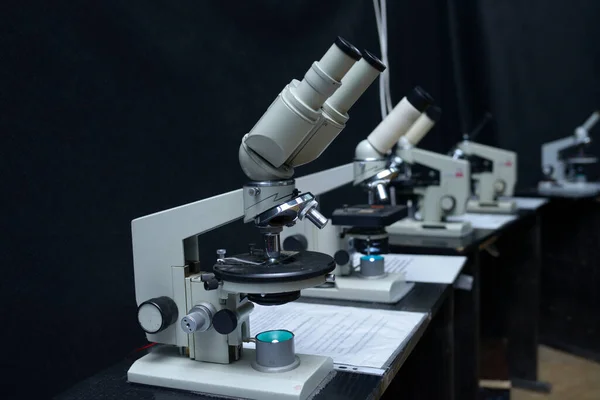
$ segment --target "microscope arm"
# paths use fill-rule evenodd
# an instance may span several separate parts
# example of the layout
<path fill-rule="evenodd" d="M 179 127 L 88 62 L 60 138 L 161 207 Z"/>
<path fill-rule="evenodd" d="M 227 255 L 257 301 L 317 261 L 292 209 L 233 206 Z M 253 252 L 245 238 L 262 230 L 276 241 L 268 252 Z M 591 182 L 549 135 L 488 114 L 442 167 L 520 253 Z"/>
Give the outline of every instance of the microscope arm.
<path fill-rule="evenodd" d="M 213 230 L 243 217 L 243 190 L 240 189 L 132 220 L 133 258 L 137 305 L 149 299 L 164 296 L 172 298 L 177 305 L 179 316 L 187 314 L 185 295 L 185 261 L 199 261 L 198 243 L 199 235 Z M 314 195 L 322 194 L 353 181 L 353 167 L 351 163 L 296 179 L 298 187 L 308 187 Z M 175 325 L 156 334 L 147 334 L 148 341 L 183 346 L 188 346 L 188 335 L 180 329 L 176 329 Z"/>
<path fill-rule="evenodd" d="M 427 221 L 440 221 L 444 216 L 453 215 L 459 215 L 464 213 L 466 209 L 466 203 L 470 194 L 470 167 L 467 161 L 453 159 L 452 157 L 416 148 L 407 148 L 398 150 L 397 154 L 405 162 L 409 164 L 419 164 L 433 169 L 439 171 L 440 180 L 439 185 L 422 188 L 418 188 L 414 191 L 422 195 L 421 203 L 425 209 L 422 209 L 423 219 Z"/>
<path fill-rule="evenodd" d="M 560 152 L 569 148 L 576 146 L 582 142 L 574 136 L 568 137 L 549 142 L 542 145 L 542 169 L 544 172 L 548 171 L 554 180 L 561 181 L 565 179 L 564 170 L 561 166 L 560 156 Z"/>
<path fill-rule="evenodd" d="M 492 172 L 476 173 L 472 173 L 472 178 L 480 181 L 480 188 L 480 200 L 487 201 L 492 201 L 499 196 L 513 196 L 517 178 L 517 156 L 515 152 L 497 148 L 473 142 L 466 140 L 459 145 L 460 150 L 467 155 L 480 157 L 492 162 Z M 491 175 L 490 179 L 486 179 L 485 174 Z"/>
<path fill-rule="evenodd" d="M 565 180 L 565 169 L 561 167 L 560 152 L 578 145 L 586 144 L 590 142 L 589 132 L 600 120 L 600 111 L 594 111 L 583 124 L 575 129 L 574 135 L 543 144 L 542 147 L 542 169 L 545 175 L 552 177 L 553 180 L 560 181 Z"/>

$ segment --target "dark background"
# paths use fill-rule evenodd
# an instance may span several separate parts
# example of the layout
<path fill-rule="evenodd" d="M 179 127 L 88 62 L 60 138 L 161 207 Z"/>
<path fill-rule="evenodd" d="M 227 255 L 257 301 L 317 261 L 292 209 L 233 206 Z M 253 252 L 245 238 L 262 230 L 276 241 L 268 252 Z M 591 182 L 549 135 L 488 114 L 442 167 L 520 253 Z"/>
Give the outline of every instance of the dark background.
<path fill-rule="evenodd" d="M 286 83 L 303 75 L 340 34 L 358 47 L 380 54 L 371 0 L 205 1 L 148 1 L 50 2 L 3 4 L 0 13 L 0 141 L 3 189 L 2 270 L 0 289 L 2 304 L 2 398 L 24 393 L 49 396 L 115 362 L 146 342 L 136 323 L 129 222 L 136 217 L 239 188 L 246 180 L 237 162 L 237 148 L 243 135 L 251 128 Z M 426 0 L 415 2 L 389 0 L 388 27 L 392 93 L 394 104 L 414 85 L 422 85 L 445 110 L 440 124 L 421 142 L 425 149 L 445 152 L 489 109 L 497 119 L 477 140 L 518 151 L 521 188 L 538 181 L 540 143 L 568 135 L 600 104 L 599 76 L 600 3 L 594 0 L 478 1 Z M 298 169 L 297 176 L 351 162 L 355 147 L 380 121 L 378 92 L 375 83 L 350 112 L 351 118 L 344 132 L 318 161 Z M 254 229 L 239 223 L 202 237 L 202 254 L 210 262 L 216 248 L 243 249 Z M 362 200 L 361 193 L 347 187 L 323 197 L 325 205 Z"/>

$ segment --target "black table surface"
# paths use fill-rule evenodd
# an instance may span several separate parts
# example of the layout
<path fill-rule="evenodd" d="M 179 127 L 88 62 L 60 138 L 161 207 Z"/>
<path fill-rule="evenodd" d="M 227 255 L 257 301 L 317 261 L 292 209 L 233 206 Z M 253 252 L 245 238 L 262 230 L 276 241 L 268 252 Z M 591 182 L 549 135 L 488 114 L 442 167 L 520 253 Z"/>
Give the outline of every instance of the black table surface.
<path fill-rule="evenodd" d="M 405 298 L 395 304 L 366 303 L 334 300 L 300 298 L 304 302 L 322 304 L 328 304 L 366 308 L 419 312 L 429 314 L 424 322 L 393 356 L 384 376 L 380 376 L 340 371 L 336 371 L 332 380 L 313 398 L 317 400 L 366 399 L 379 398 L 383 393 L 419 341 L 426 329 L 432 317 L 439 309 L 452 290 L 450 285 L 418 283 Z M 133 400 L 212 399 L 216 398 L 199 394 L 157 387 L 133 384 L 127 382 L 127 372 L 134 359 L 125 360 L 83 381 L 55 398 L 62 400 L 91 400 L 112 399 Z"/>
<path fill-rule="evenodd" d="M 417 236 L 409 235 L 389 235 L 389 247 L 391 253 L 412 253 L 425 254 L 448 255 L 468 255 L 479 250 L 478 249 L 495 236 L 500 235 L 517 227 L 522 223 L 535 217 L 537 210 L 518 210 L 516 214 L 518 217 L 497 229 L 474 229 L 472 233 L 464 237 L 458 238 Z"/>

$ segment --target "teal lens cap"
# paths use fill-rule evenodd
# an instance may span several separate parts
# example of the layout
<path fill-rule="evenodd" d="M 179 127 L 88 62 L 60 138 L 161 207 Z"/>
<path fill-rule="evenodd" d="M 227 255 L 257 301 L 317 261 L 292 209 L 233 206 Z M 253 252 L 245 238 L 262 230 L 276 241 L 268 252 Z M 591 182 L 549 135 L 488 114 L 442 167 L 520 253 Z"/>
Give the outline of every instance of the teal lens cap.
<path fill-rule="evenodd" d="M 277 343 L 287 341 L 293 338 L 294 334 L 287 330 L 272 330 L 266 331 L 260 333 L 256 335 L 256 340 L 259 341 L 269 343 Z"/>

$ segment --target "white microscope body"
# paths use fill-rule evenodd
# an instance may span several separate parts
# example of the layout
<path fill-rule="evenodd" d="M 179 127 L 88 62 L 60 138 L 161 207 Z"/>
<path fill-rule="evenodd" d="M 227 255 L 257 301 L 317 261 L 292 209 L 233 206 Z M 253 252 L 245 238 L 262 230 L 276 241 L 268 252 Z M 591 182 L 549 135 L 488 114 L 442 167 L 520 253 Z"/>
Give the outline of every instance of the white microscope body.
<path fill-rule="evenodd" d="M 417 165 L 427 167 L 429 171 L 427 182 L 423 185 L 411 186 L 411 192 L 419 196 L 418 207 L 421 218 L 406 218 L 387 227 L 387 232 L 392 234 L 445 237 L 461 237 L 472 233 L 472 225 L 468 222 L 446 222 L 445 217 L 464 214 L 470 194 L 470 167 L 468 161 L 453 159 L 452 157 L 420 149 L 414 147 L 430 129 L 433 123 L 431 117 L 424 113 L 407 134 L 401 140 L 396 152 L 398 165 L 406 164 L 408 175 L 400 176 L 401 180 L 406 179 L 411 182 L 411 167 Z M 434 182 L 430 183 L 431 178 Z"/>
<path fill-rule="evenodd" d="M 128 371 L 129 382 L 200 392 L 215 396 L 258 399 L 307 399 L 333 369 L 332 359 L 326 357 L 295 354 L 293 333 L 286 331 L 268 331 L 250 338 L 249 316 L 254 304 L 277 305 L 298 299 L 301 290 L 333 280 L 334 261 L 329 255 L 312 252 L 286 252 L 281 250 L 279 235 L 285 226 L 292 226 L 299 220 L 307 219 L 322 229 L 328 220 L 317 211 L 315 197 L 310 193 L 298 193 L 293 178 L 294 167 L 316 159 L 346 125 L 348 110 L 385 67 L 373 56 L 362 58 L 359 51 L 339 37 L 321 60 L 313 64 L 302 81 L 293 81 L 285 88 L 250 132 L 244 136 L 239 152 L 241 168 L 252 181 L 241 189 L 136 219 L 132 223 L 135 286 L 139 322 L 150 342 L 164 344 L 134 363 Z M 245 222 L 254 222 L 264 236 L 264 248 L 250 248 L 248 253 L 227 258 L 225 249 L 217 250 L 217 262 L 212 268 L 199 270 L 199 235 L 243 217 Z M 313 186 L 318 195 L 322 190 L 323 173 L 332 180 L 334 188 L 340 173 L 338 168 L 297 180 Z M 243 349 L 243 342 L 255 341 L 256 350 Z"/>
<path fill-rule="evenodd" d="M 542 169 L 545 176 L 545 179 L 539 183 L 538 188 L 539 193 L 545 195 L 569 196 L 570 195 L 593 195 L 600 192 L 600 183 L 587 181 L 585 174 L 578 173 L 580 169 L 587 165 L 596 163 L 598 158 L 580 155 L 568 158 L 561 156 L 561 153 L 568 149 L 577 148 L 581 150 L 592 141 L 588 133 L 597 123 L 600 119 L 600 111 L 594 111 L 584 124 L 576 128 L 573 135 L 565 138 L 546 143 L 542 145 Z"/>
<path fill-rule="evenodd" d="M 469 200 L 467 206 L 467 212 L 480 213 L 487 213 L 508 214 L 516 212 L 517 208 L 515 200 L 499 200 L 499 197 L 513 197 L 517 178 L 517 153 L 477 143 L 465 139 L 456 147 L 471 161 L 471 177 L 475 184 L 475 193 L 476 199 Z"/>
<path fill-rule="evenodd" d="M 389 166 L 388 158 L 390 150 L 400 137 L 406 133 L 432 101 L 429 95 L 417 86 L 410 94 L 403 98 L 387 117 L 380 123 L 370 135 L 357 146 L 354 164 L 354 185 L 364 187 L 369 194 L 369 202 L 374 208 L 359 206 L 349 207 L 340 211 L 343 215 L 347 210 L 354 222 L 358 217 L 358 225 L 334 225 L 337 209 L 332 218 L 332 223 L 320 231 L 305 223 L 300 223 L 287 231 L 285 243 L 293 243 L 309 250 L 323 252 L 333 256 L 336 263 L 336 281 L 302 290 L 302 296 L 311 297 L 386 303 L 396 303 L 410 291 L 414 284 L 406 281 L 403 273 L 385 273 L 385 255 L 370 253 L 380 243 L 388 241 L 385 226 L 369 225 L 373 219 L 363 222 L 362 215 L 370 219 L 371 212 L 376 213 L 381 210 L 379 205 L 373 204 L 376 197 L 380 202 L 388 200 L 387 186 L 397 174 L 398 170 Z M 396 207 L 404 211 L 406 207 Z M 363 253 L 359 258 L 354 255 Z M 360 240 L 362 246 L 357 245 Z"/>

